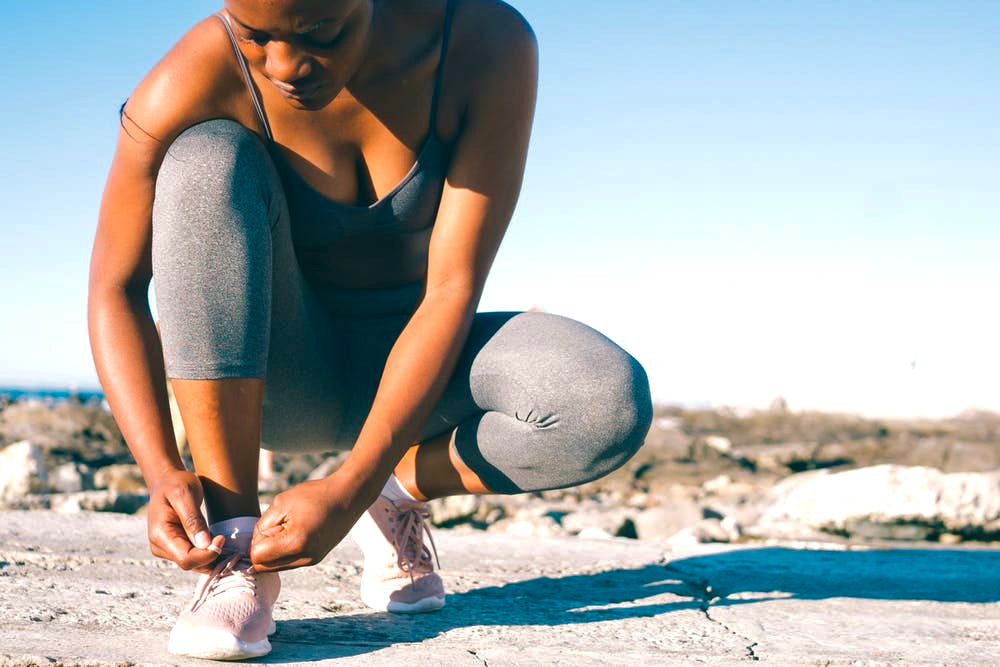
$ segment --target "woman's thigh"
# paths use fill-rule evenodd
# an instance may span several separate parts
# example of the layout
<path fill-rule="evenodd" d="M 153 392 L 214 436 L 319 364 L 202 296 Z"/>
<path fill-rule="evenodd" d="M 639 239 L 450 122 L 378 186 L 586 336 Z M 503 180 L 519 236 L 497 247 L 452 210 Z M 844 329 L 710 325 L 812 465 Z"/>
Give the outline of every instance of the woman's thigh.
<path fill-rule="evenodd" d="M 342 332 L 303 278 L 294 252 L 287 206 L 283 204 L 283 210 L 274 231 L 271 328 L 262 419 L 262 438 L 265 448 L 286 452 L 325 451 L 343 448 L 341 435 L 349 405 L 350 389 L 345 382 L 346 357 L 342 348 Z"/>
<path fill-rule="evenodd" d="M 279 448 L 331 448 L 340 429 L 344 391 L 335 326 L 306 284 L 299 269 L 292 241 L 291 224 L 282 184 L 265 145 L 256 135 L 234 121 L 219 119 L 201 122 L 183 131 L 169 147 L 158 174 L 153 213 L 152 262 L 168 378 L 215 379 L 230 377 L 265 377 L 263 427 L 265 444 Z"/>

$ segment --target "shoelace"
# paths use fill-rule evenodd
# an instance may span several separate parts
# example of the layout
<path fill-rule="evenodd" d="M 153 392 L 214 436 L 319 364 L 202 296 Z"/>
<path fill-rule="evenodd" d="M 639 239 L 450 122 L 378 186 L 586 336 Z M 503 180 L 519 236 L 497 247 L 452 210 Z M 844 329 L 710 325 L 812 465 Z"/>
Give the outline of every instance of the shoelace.
<path fill-rule="evenodd" d="M 195 611 L 211 597 L 229 591 L 241 589 L 252 594 L 256 595 L 256 583 L 255 572 L 246 555 L 240 552 L 236 552 L 231 555 L 225 553 L 208 578 L 201 582 L 196 592 L 194 601 L 191 606 L 191 611 Z M 240 566 L 242 561 L 245 566 Z"/>
<path fill-rule="evenodd" d="M 405 500 L 393 501 L 388 501 L 395 507 L 399 514 L 396 520 L 392 541 L 397 553 L 397 561 L 400 568 L 409 574 L 412 583 L 414 579 L 413 570 L 420 567 L 422 563 L 430 564 L 432 553 L 434 562 L 440 570 L 440 564 L 433 538 L 427 524 L 430 515 L 425 503 Z M 430 549 L 424 544 L 423 537 L 425 533 L 430 540 Z"/>

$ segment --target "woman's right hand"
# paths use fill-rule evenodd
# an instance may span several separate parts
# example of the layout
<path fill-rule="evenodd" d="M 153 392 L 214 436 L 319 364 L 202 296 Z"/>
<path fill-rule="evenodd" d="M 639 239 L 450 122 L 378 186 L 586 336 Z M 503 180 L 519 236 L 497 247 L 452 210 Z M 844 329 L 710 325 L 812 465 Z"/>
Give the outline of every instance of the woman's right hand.
<path fill-rule="evenodd" d="M 221 553 L 225 539 L 223 535 L 212 537 L 200 509 L 203 493 L 199 478 L 187 470 L 172 470 L 159 477 L 151 489 L 148 513 L 148 535 L 151 551 L 154 556 L 171 560 L 183 569 L 201 572 L 209 572 Z"/>

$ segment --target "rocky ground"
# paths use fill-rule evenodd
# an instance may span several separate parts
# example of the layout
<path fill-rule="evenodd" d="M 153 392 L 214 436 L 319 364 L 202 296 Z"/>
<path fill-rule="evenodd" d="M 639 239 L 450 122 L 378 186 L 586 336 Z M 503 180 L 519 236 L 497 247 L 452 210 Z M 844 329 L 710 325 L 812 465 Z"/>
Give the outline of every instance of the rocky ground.
<path fill-rule="evenodd" d="M 992 665 L 1000 654 L 1000 551 L 973 547 L 895 548 L 824 543 L 710 544 L 671 546 L 660 540 L 592 539 L 562 536 L 526 539 L 506 535 L 439 531 L 437 544 L 449 597 L 443 611 L 408 618 L 366 610 L 358 599 L 360 553 L 348 542 L 337 547 L 320 565 L 282 573 L 282 591 L 275 609 L 277 629 L 267 664 L 500 666 L 515 665 L 729 665 L 753 661 L 783 665 Z M 147 553 L 143 517 L 89 512 L 72 515 L 36 510 L 0 513 L 0 666 L 210 665 L 166 654 L 166 636 L 193 588 L 192 576 Z"/>
<path fill-rule="evenodd" d="M 577 488 L 516 496 L 455 497 L 432 503 L 432 522 L 440 528 L 534 537 L 569 536 L 668 540 L 673 545 L 715 542 L 749 542 L 768 538 L 920 541 L 946 543 L 1000 541 L 1000 415 L 978 411 L 943 420 L 875 420 L 846 415 L 788 411 L 780 402 L 765 411 L 745 412 L 659 407 L 644 447 L 625 467 L 605 478 Z M 111 415 L 95 403 L 0 400 L 0 509 L 52 509 L 66 514 L 86 510 L 141 513 L 149 496 Z M 330 473 L 342 457 L 274 455 L 271 467 L 262 474 L 263 503 L 276 492 L 305 479 Z"/>
<path fill-rule="evenodd" d="M 368 612 L 358 599 L 359 553 L 346 540 L 319 566 L 287 573 L 276 614 L 278 629 L 268 663 L 301 664 L 573 665 L 722 664 L 756 661 L 795 665 L 996 664 L 1000 641 L 1000 414 L 971 413 L 940 421 L 884 421 L 830 414 L 789 412 L 779 404 L 761 412 L 659 408 L 644 448 L 625 467 L 606 478 L 578 488 L 512 497 L 456 497 L 432 503 L 438 548 L 450 597 L 443 612 L 413 619 Z M 97 404 L 0 401 L 0 592 L 0 666 L 51 665 L 197 664 L 166 655 L 164 638 L 192 586 L 190 575 L 148 554 L 142 515 L 148 492 L 110 415 Z M 340 457 L 276 455 L 262 474 L 262 501 L 291 484 L 335 470 Z"/>

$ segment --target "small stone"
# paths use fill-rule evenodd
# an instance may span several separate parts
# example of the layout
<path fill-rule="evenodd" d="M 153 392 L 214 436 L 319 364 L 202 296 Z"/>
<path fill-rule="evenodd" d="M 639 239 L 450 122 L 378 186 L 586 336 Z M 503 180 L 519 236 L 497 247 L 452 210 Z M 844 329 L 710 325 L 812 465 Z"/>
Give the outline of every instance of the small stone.
<path fill-rule="evenodd" d="M 693 534 L 699 543 L 727 543 L 739 536 L 738 531 L 735 531 L 732 523 L 724 525 L 721 519 L 714 518 L 700 520 L 692 529 Z"/>
<path fill-rule="evenodd" d="M 729 453 L 732 449 L 732 444 L 730 440 L 723 436 L 711 435 L 705 437 L 704 441 L 707 446 L 721 453 Z"/>
<path fill-rule="evenodd" d="M 693 528 L 689 527 L 680 530 L 676 532 L 667 539 L 667 544 L 674 548 L 679 548 L 695 546 L 701 542 L 694 532 Z"/>
<path fill-rule="evenodd" d="M 571 534 L 578 534 L 588 528 L 598 529 L 610 536 L 628 536 L 623 533 L 629 532 L 635 537 L 635 526 L 627 510 L 622 509 L 600 510 L 595 511 L 591 509 L 572 512 L 562 517 L 560 524 L 565 531 Z"/>
<path fill-rule="evenodd" d="M 725 474 L 722 474 L 708 480 L 702 484 L 702 491 L 707 494 L 715 494 L 724 490 L 732 484 L 732 480 L 730 476 Z"/>
<path fill-rule="evenodd" d="M 649 494 L 645 493 L 636 493 L 628 498 L 627 503 L 629 507 L 645 509 L 653 505 L 652 504 Z"/>
<path fill-rule="evenodd" d="M 611 539 L 613 536 L 609 533 L 601 528 L 594 526 L 587 526 L 580 530 L 577 534 L 578 537 L 584 539 Z"/>
<path fill-rule="evenodd" d="M 720 520 L 721 527 L 726 531 L 730 539 L 727 541 L 732 541 L 737 539 L 743 535 L 742 527 L 736 519 L 735 517 L 727 516 Z"/>

